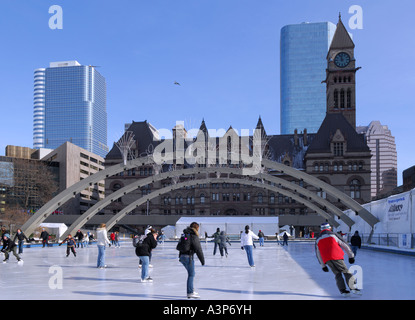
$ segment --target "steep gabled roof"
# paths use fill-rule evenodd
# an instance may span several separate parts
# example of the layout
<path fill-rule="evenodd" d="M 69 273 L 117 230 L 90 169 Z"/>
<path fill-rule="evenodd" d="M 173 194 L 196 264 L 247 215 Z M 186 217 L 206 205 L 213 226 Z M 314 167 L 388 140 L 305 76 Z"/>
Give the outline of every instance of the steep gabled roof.
<path fill-rule="evenodd" d="M 355 45 L 349 33 L 346 29 L 341 19 L 341 17 L 339 17 L 339 21 L 334 35 L 330 46 L 330 50 L 334 49 L 355 48 Z"/>
<path fill-rule="evenodd" d="M 337 130 L 340 130 L 344 137 L 347 143 L 347 151 L 352 152 L 370 152 L 370 150 L 366 143 L 364 139 L 364 135 L 358 133 L 341 113 L 332 114 L 328 113 L 310 145 L 307 151 L 309 153 L 331 152 L 330 144 Z"/>

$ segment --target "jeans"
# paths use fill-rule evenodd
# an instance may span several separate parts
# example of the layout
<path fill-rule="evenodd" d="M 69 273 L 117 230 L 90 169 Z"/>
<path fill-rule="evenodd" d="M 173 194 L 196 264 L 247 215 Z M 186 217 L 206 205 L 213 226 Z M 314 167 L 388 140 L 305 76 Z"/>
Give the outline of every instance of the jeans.
<path fill-rule="evenodd" d="M 18 243 L 18 248 L 19 248 L 18 252 L 19 254 L 23 253 L 23 246 L 24 240 L 19 240 Z"/>
<path fill-rule="evenodd" d="M 141 279 L 144 280 L 148 278 L 149 276 L 149 256 L 139 256 L 139 258 L 142 263 L 141 275 Z"/>
<path fill-rule="evenodd" d="M 260 246 L 264 246 L 264 239 L 265 238 L 261 237 L 259 239 Z"/>
<path fill-rule="evenodd" d="M 188 273 L 187 284 L 187 294 L 190 294 L 194 292 L 193 282 L 194 280 L 195 274 L 195 270 L 194 261 L 193 257 L 192 257 L 188 255 L 181 255 L 179 259 L 179 261 L 183 264 L 186 269 Z"/>
<path fill-rule="evenodd" d="M 253 251 L 253 246 L 251 245 L 245 245 L 244 248 L 246 252 L 248 260 L 248 262 L 250 266 L 254 266 Z"/>
<path fill-rule="evenodd" d="M 98 246 L 98 252 L 97 267 L 105 267 L 105 246 L 99 245 Z"/>
<path fill-rule="evenodd" d="M 351 246 L 352 251 L 354 254 L 355 257 L 357 253 L 358 246 Z"/>

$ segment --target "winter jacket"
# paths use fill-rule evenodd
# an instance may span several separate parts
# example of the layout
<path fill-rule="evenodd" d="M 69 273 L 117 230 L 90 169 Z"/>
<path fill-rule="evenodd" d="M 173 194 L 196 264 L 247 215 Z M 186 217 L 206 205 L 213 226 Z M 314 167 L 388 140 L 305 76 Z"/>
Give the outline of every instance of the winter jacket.
<path fill-rule="evenodd" d="M 361 237 L 357 235 L 353 235 L 351 238 L 351 245 L 353 246 L 357 246 L 360 250 L 361 246 Z"/>
<path fill-rule="evenodd" d="M 157 241 L 151 233 L 149 233 L 142 242 L 142 245 L 137 246 L 136 249 L 136 255 L 139 256 L 150 256 L 151 250 L 157 247 Z"/>
<path fill-rule="evenodd" d="M 193 256 L 196 252 L 197 257 L 203 266 L 205 262 L 203 251 L 200 243 L 199 234 L 197 230 L 189 227 L 184 230 L 183 231 L 184 234 L 190 234 L 191 244 L 191 250 L 187 253 L 180 253 L 180 255 L 179 256 L 183 254 L 187 254 L 193 257 Z"/>
<path fill-rule="evenodd" d="M 251 245 L 252 247 L 253 243 L 253 239 L 257 239 L 258 241 L 259 237 L 258 236 L 254 234 L 250 229 L 248 233 L 247 234 L 244 230 L 241 235 L 241 246 Z"/>
<path fill-rule="evenodd" d="M 220 233 L 221 232 L 216 231 L 218 232 L 215 232 L 212 236 L 214 239 L 214 243 L 219 244 L 221 242 Z"/>
<path fill-rule="evenodd" d="M 21 233 L 16 233 L 15 237 L 14 237 L 13 241 L 17 241 L 15 240 L 18 239 L 20 241 L 24 240 L 25 238 L 28 243 L 29 241 L 23 232 L 19 232 Z"/>
<path fill-rule="evenodd" d="M 345 251 L 349 258 L 354 258 L 354 255 L 349 245 L 335 233 L 328 229 L 326 229 L 321 232 L 319 236 L 316 240 L 315 247 L 317 258 L 319 262 L 323 268 L 326 266 L 326 262 L 332 260 L 344 260 L 344 254 L 343 250 Z"/>
<path fill-rule="evenodd" d="M 40 234 L 40 238 L 42 238 L 42 240 L 48 240 L 49 236 L 49 233 L 45 231 L 42 231 L 41 236 Z"/>
<path fill-rule="evenodd" d="M 80 231 L 79 231 L 75 234 L 74 238 L 76 238 L 79 240 L 77 241 L 82 241 L 84 236 L 82 232 Z"/>
<path fill-rule="evenodd" d="M 74 247 L 76 244 L 74 238 L 69 238 L 68 236 L 65 240 L 64 239 L 60 245 L 59 243 L 59 246 L 65 243 L 65 242 L 67 243 L 67 247 Z"/>
<path fill-rule="evenodd" d="M 97 228 L 97 245 L 100 246 L 105 246 L 106 244 L 110 244 L 110 240 L 109 242 L 107 232 L 105 228 Z"/>
<path fill-rule="evenodd" d="M 220 236 L 220 245 L 223 247 L 227 247 L 227 241 L 230 245 L 229 237 L 227 237 L 226 233 L 223 231 L 221 231 Z"/>
<path fill-rule="evenodd" d="M 3 252 L 5 251 L 9 251 L 9 252 L 13 250 L 14 247 L 16 247 L 16 245 L 14 241 L 13 241 L 9 238 L 6 240 L 5 241 L 3 237 L 3 247 L 1 251 Z"/>

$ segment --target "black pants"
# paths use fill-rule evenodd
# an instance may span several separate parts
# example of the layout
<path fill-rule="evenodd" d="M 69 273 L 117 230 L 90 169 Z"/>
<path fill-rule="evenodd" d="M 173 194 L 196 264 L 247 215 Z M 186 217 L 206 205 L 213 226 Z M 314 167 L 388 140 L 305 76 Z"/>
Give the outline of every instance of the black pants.
<path fill-rule="evenodd" d="M 67 247 L 66 256 L 69 256 L 70 252 L 71 250 L 73 254 L 76 258 L 76 254 L 75 247 L 73 246 L 69 247 L 69 246 Z"/>

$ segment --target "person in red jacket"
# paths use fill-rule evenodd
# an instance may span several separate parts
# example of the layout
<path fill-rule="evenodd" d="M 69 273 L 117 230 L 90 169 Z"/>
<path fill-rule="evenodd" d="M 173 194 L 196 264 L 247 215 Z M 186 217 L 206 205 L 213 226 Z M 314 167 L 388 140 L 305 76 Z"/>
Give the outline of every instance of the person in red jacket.
<path fill-rule="evenodd" d="M 330 267 L 335 276 L 337 286 L 341 294 L 346 296 L 350 294 L 350 290 L 347 290 L 343 275 L 344 275 L 348 286 L 353 293 L 360 294 L 360 290 L 355 285 L 355 279 L 348 269 L 344 261 L 344 250 L 349 258 L 349 263 L 354 263 L 354 255 L 349 245 L 340 237 L 336 234 L 332 232 L 331 227 L 328 223 L 323 223 L 321 226 L 321 232 L 315 243 L 315 249 L 318 261 L 319 261 L 324 272 L 328 272 Z"/>

